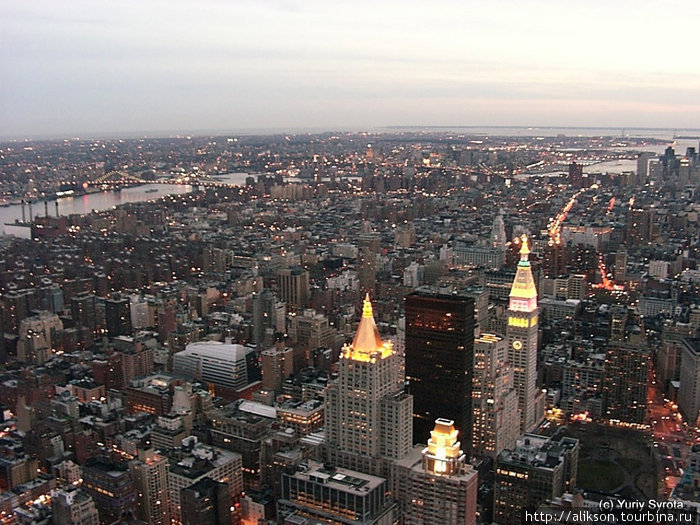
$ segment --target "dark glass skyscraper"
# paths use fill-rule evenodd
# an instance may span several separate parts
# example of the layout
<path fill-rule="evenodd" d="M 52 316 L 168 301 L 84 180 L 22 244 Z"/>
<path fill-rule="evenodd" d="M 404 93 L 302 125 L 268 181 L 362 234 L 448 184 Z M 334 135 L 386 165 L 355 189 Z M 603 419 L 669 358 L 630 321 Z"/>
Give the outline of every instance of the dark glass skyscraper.
<path fill-rule="evenodd" d="M 406 375 L 410 385 L 410 391 L 414 398 L 414 421 L 413 430 L 414 442 L 423 442 L 433 428 L 435 420 L 440 418 L 453 420 L 466 448 L 472 444 L 472 430 L 471 426 L 472 410 L 473 347 L 474 337 L 474 298 L 458 294 L 442 294 L 432 289 L 425 288 L 408 295 L 405 300 L 406 329 L 405 356 Z"/>

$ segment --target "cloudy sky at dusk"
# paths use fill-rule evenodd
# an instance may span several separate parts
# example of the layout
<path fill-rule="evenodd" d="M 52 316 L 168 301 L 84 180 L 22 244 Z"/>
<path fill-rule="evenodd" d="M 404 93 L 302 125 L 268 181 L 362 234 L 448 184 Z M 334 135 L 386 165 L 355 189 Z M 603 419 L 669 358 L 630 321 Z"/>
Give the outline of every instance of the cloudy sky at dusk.
<path fill-rule="evenodd" d="M 158 1 L 0 0 L 0 135 L 6 137 L 212 130 L 325 130 L 370 129 L 400 125 L 476 125 L 656 127 L 684 128 L 700 127 L 700 73 L 697 66 L 699 1 L 598 0 L 576 1 L 341 1 L 247 0 Z"/>

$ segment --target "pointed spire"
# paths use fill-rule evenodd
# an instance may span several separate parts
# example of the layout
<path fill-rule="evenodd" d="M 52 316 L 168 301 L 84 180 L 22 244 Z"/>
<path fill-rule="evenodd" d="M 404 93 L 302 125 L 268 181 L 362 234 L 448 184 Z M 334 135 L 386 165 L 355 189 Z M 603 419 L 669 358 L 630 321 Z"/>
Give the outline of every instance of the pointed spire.
<path fill-rule="evenodd" d="M 361 352 L 370 353 L 379 349 L 383 344 L 373 317 L 372 305 L 368 293 L 363 304 L 363 311 L 359 326 L 352 344 L 354 350 Z"/>
<path fill-rule="evenodd" d="M 520 251 L 521 258 L 518 264 L 515 278 L 513 282 L 510 294 L 510 308 L 518 310 L 527 311 L 534 310 L 537 306 L 537 292 L 528 257 L 530 252 L 527 236 L 523 234 L 522 239 L 522 243 Z"/>
<path fill-rule="evenodd" d="M 367 293 L 364 300 L 363 307 L 362 318 L 373 318 L 373 312 L 372 305 L 370 299 L 369 293 Z"/>
<path fill-rule="evenodd" d="M 528 243 L 528 239 L 526 235 L 522 235 L 521 240 L 522 238 L 522 243 L 520 251 L 521 261 L 528 262 L 528 257 L 530 253 L 529 245 Z"/>
<path fill-rule="evenodd" d="M 369 295 L 368 293 L 364 299 L 362 315 L 356 334 L 351 345 L 345 345 L 343 349 L 343 356 L 351 359 L 363 361 L 371 360 L 377 357 L 383 358 L 393 354 L 392 342 L 383 342 L 381 338 L 373 317 L 373 310 Z"/>

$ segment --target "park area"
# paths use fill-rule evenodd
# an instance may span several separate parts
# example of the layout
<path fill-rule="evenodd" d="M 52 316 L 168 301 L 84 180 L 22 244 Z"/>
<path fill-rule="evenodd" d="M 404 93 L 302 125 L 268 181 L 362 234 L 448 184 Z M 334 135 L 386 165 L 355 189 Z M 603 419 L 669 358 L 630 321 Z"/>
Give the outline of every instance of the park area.
<path fill-rule="evenodd" d="M 657 497 L 658 483 L 654 457 L 650 450 L 648 438 L 643 431 L 626 428 L 613 427 L 591 423 L 573 423 L 566 428 L 566 435 L 580 440 L 580 451 L 578 463 L 577 488 L 586 491 L 594 491 L 614 494 L 633 499 L 652 499 Z"/>

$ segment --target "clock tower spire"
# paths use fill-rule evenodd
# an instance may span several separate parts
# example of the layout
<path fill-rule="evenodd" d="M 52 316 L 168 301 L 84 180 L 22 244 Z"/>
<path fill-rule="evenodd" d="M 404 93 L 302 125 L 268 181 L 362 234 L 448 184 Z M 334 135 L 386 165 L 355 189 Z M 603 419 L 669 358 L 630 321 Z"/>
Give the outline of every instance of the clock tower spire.
<path fill-rule="evenodd" d="M 520 259 L 509 297 L 508 320 L 506 335 L 509 347 L 509 359 L 514 371 L 514 383 L 518 396 L 521 418 L 521 432 L 532 431 L 542 419 L 544 412 L 544 397 L 537 387 L 538 313 L 537 292 L 529 260 L 530 249 L 527 237 L 523 235 L 520 253 Z"/>

